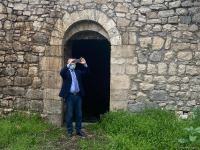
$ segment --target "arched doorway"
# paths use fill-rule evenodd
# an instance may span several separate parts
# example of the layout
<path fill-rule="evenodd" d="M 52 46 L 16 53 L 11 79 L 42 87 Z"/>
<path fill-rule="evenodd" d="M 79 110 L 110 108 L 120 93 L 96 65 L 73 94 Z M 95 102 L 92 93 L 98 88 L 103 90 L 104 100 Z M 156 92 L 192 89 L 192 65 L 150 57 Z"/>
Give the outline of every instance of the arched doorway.
<path fill-rule="evenodd" d="M 89 121 L 89 122 L 98 120 L 101 114 L 105 113 L 105 112 L 109 111 L 110 95 L 110 43 L 104 36 L 99 33 L 94 31 L 87 30 L 85 31 L 81 31 L 76 33 L 70 38 L 66 41 L 64 49 L 64 59 L 68 58 L 69 57 L 77 58 L 84 57 L 86 60 L 90 70 L 90 74 L 84 79 L 84 86 L 86 91 L 86 95 L 83 99 L 83 103 L 82 107 L 83 113 L 83 121 Z M 81 65 L 76 66 L 80 69 L 82 69 Z"/>

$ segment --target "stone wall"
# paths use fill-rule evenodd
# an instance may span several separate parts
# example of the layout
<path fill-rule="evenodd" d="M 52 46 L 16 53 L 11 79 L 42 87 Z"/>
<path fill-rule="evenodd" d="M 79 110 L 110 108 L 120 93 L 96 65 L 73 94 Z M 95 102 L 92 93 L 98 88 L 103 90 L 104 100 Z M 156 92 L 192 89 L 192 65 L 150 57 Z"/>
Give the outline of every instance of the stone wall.
<path fill-rule="evenodd" d="M 167 109 L 183 112 L 188 112 L 195 106 L 200 104 L 200 25 L 200 0 L 0 0 L 0 113 L 6 113 L 15 109 L 37 111 L 41 113 L 48 112 L 45 108 L 48 106 L 56 112 L 61 108 L 61 103 L 54 104 L 54 99 L 60 100 L 57 95 L 60 84 L 56 85 L 56 90 L 46 88 L 55 84 L 54 79 L 59 78 L 59 73 L 52 69 L 45 69 L 49 66 L 60 69 L 62 66 L 61 58 L 63 53 L 62 44 L 58 44 L 64 37 L 60 37 L 59 22 L 66 16 L 74 16 L 86 16 L 85 19 L 95 21 L 100 23 L 108 34 L 111 42 L 111 109 L 126 108 L 128 103 L 133 103 L 136 101 L 152 101 Z M 52 92 L 54 93 L 52 102 L 43 100 Z M 98 18 L 97 11 L 105 15 Z M 109 24 L 105 21 L 107 16 L 111 20 Z M 86 10 L 91 13 L 81 13 Z M 70 18 L 72 22 L 76 18 Z M 63 33 L 68 29 L 62 29 Z M 109 28 L 113 25 L 115 28 Z M 55 108 L 52 106 L 59 106 Z"/>

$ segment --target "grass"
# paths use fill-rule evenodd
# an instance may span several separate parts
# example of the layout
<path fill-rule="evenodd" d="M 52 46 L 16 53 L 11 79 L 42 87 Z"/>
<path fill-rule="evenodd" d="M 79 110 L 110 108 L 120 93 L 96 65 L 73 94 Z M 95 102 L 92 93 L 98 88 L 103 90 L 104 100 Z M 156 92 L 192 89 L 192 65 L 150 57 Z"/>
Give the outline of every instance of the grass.
<path fill-rule="evenodd" d="M 183 128 L 190 127 L 200 127 L 200 114 L 196 115 L 198 117 L 185 120 L 181 120 L 177 118 L 173 112 L 171 112 L 160 110 L 149 110 L 142 113 L 132 113 L 119 111 L 117 112 L 110 112 L 102 116 L 100 121 L 97 123 L 88 125 L 84 128 L 93 136 L 91 136 L 85 139 L 81 139 L 71 140 L 65 137 L 65 129 L 61 128 L 57 128 L 50 125 L 45 122 L 37 115 L 29 115 L 18 113 L 13 114 L 5 118 L 0 118 L 0 149 L 18 150 L 41 150 L 45 149 L 52 150 L 76 149 L 95 150 L 166 150 L 191 150 L 189 149 L 198 150 L 200 147 L 200 143 L 196 142 L 184 144 L 179 143 L 178 141 L 180 138 L 184 138 L 188 136 L 188 133 Z"/>

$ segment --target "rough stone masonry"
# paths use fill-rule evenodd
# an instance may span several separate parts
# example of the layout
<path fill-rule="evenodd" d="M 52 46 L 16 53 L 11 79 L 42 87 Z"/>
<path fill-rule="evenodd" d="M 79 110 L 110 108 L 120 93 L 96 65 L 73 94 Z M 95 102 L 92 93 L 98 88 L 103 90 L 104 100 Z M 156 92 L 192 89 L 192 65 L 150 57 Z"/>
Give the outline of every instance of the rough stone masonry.
<path fill-rule="evenodd" d="M 89 29 L 98 31 L 103 34 L 104 32 L 111 43 L 111 75 L 110 104 L 111 110 L 120 109 L 126 109 L 128 104 L 139 102 L 147 101 L 155 103 L 164 108 L 176 111 L 180 114 L 187 113 L 200 104 L 200 0 L 0 0 L 0 115 L 15 110 L 23 110 L 37 112 L 45 115 L 54 124 L 60 125 L 62 118 L 62 102 L 58 95 L 60 84 L 59 70 L 62 66 L 63 50 L 63 38 L 65 38 L 65 32 L 75 24 L 79 27 L 71 30 L 71 34 L 78 32 L 80 30 Z M 89 25 L 91 20 L 94 25 Z M 79 21 L 86 22 L 84 25 Z"/>

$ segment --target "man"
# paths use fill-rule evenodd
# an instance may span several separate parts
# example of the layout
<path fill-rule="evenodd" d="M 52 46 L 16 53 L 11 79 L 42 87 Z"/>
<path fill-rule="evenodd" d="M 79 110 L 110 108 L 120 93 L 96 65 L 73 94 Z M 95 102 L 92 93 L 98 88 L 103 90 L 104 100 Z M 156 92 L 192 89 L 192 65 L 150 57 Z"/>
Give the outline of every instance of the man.
<path fill-rule="evenodd" d="M 73 112 L 75 112 L 76 122 L 76 134 L 82 137 L 85 137 L 85 134 L 82 130 L 81 132 L 82 124 L 82 98 L 85 94 L 82 81 L 82 76 L 88 73 L 88 67 L 85 59 L 81 57 L 82 58 L 78 59 L 69 58 L 67 62 L 67 65 L 65 66 L 61 69 L 60 74 L 63 80 L 61 91 L 60 90 L 59 96 L 64 98 L 65 99 L 66 107 L 66 123 L 68 135 L 70 137 L 72 137 L 73 133 L 73 126 L 72 122 L 73 116 Z M 84 65 L 84 70 L 79 70 L 75 69 L 77 63 Z"/>

